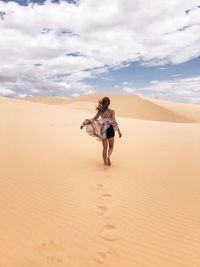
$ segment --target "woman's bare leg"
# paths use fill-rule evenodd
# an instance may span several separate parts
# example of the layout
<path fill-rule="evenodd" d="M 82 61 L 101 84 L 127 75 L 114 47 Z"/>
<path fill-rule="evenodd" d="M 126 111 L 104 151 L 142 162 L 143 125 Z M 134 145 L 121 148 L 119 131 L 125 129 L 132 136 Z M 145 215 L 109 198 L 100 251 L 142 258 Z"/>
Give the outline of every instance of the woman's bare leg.
<path fill-rule="evenodd" d="M 104 162 L 104 165 L 107 165 L 107 155 L 108 143 L 108 139 L 106 138 L 102 140 L 103 149 L 102 154 Z"/>
<path fill-rule="evenodd" d="M 110 157 L 113 151 L 114 145 L 114 137 L 110 137 L 112 138 L 108 138 L 109 147 L 108 151 L 107 164 L 110 165 L 111 165 Z"/>

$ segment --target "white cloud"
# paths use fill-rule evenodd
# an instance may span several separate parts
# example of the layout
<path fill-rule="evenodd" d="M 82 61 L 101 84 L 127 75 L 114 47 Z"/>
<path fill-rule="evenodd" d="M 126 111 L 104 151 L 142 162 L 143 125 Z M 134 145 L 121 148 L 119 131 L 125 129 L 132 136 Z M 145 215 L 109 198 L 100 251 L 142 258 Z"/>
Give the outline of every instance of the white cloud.
<path fill-rule="evenodd" d="M 166 67 L 160 67 L 161 70 L 165 70 L 169 68 Z"/>
<path fill-rule="evenodd" d="M 40 92 L 40 90 L 36 89 L 32 88 L 34 89 L 31 89 L 29 90 L 35 94 L 41 93 Z"/>
<path fill-rule="evenodd" d="M 12 90 L 10 89 L 4 88 L 0 88 L 0 96 L 13 97 L 14 97 L 16 93 Z"/>
<path fill-rule="evenodd" d="M 168 80 L 164 81 L 151 81 L 149 86 L 142 88 L 138 89 L 139 92 L 143 95 L 162 99 L 167 100 L 182 102 L 195 103 L 199 103 L 200 105 L 200 76 L 195 77 L 179 79 Z"/>
<path fill-rule="evenodd" d="M 86 91 L 83 93 L 87 95 L 88 94 L 93 94 L 97 91 L 93 90 L 87 90 L 89 91 Z"/>
<path fill-rule="evenodd" d="M 151 82 L 150 80 L 150 84 L 156 84 L 160 81 L 156 80 L 152 80 Z"/>
<path fill-rule="evenodd" d="M 81 96 L 77 93 L 75 93 L 71 95 L 73 96 L 71 97 L 76 97 Z"/>
<path fill-rule="evenodd" d="M 166 1 L 154 0 L 148 2 L 148 7 L 145 0 L 103 0 L 99 1 L 89 0 L 81 0 L 77 6 L 61 1 L 60 5 L 47 2 L 43 5 L 31 4 L 27 6 L 21 6 L 12 1 L 7 3 L 0 1 L 0 10 L 5 12 L 4 18 L 0 20 L 0 56 L 1 60 L 0 73 L 6 73 L 2 80 L 0 76 L 0 85 L 8 90 L 15 91 L 16 85 L 29 91 L 34 90 L 51 93 L 71 91 L 82 95 L 92 88 L 81 80 L 97 76 L 104 72 L 108 72 L 108 68 L 118 69 L 127 66 L 134 61 L 139 61 L 144 65 L 149 66 L 181 63 L 200 55 L 200 36 L 196 33 L 200 31 L 200 12 L 195 1 L 187 0 Z M 186 9 L 190 11 L 186 15 Z"/>
<path fill-rule="evenodd" d="M 173 74 L 175 75 L 171 75 L 171 77 L 179 77 L 183 75 L 181 74 Z"/>
<path fill-rule="evenodd" d="M 27 96 L 28 96 L 28 95 L 24 93 L 23 95 L 23 93 L 19 93 L 18 97 L 19 95 L 19 98 L 23 98 Z"/>
<path fill-rule="evenodd" d="M 132 93 L 138 91 L 134 88 L 126 87 L 123 87 L 122 90 L 126 93 Z"/>

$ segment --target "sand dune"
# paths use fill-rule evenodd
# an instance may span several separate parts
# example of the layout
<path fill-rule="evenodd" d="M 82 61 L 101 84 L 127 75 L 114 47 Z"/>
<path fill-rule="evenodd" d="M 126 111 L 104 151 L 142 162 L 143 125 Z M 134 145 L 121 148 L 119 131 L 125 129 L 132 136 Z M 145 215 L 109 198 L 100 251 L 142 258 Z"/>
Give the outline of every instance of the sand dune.
<path fill-rule="evenodd" d="M 22 98 L 25 100 L 35 102 L 41 103 L 55 105 L 59 105 L 66 104 L 70 101 L 68 100 L 70 99 L 62 97 L 46 96 L 42 96 L 38 97 L 34 96 L 35 97 L 30 96 L 26 96 L 28 97 Z"/>
<path fill-rule="evenodd" d="M 96 108 L 97 104 L 96 102 L 88 101 L 81 101 L 75 100 L 77 101 L 72 100 L 71 101 L 70 100 L 68 104 L 67 102 L 67 108 L 78 109 L 78 110 L 89 111 L 94 113 L 96 112 Z"/>
<path fill-rule="evenodd" d="M 110 97 L 112 105 L 115 109 L 116 113 L 118 116 L 134 118 L 138 119 L 151 120 L 161 121 L 176 122 L 191 122 L 195 121 L 194 117 L 192 116 L 190 110 L 187 114 L 187 111 L 180 113 L 173 109 L 171 109 L 159 103 L 153 102 L 146 98 L 134 95 L 110 94 L 106 95 Z M 81 109 L 89 111 L 94 112 L 99 100 L 105 95 L 103 94 L 92 94 L 90 95 L 85 95 L 78 97 L 61 101 L 55 97 L 47 98 L 47 100 L 44 96 L 44 102 L 42 97 L 40 98 L 29 98 L 32 100 L 38 102 L 42 102 L 50 104 L 67 104 L 68 107 L 75 109 Z M 200 107 L 198 111 L 200 115 Z M 185 110 L 188 108 L 182 108 Z"/>
<path fill-rule="evenodd" d="M 101 143 L 86 134 L 85 130 L 80 130 L 79 126 L 85 118 L 95 115 L 86 106 L 84 111 L 81 98 L 74 108 L 61 105 L 45 105 L 22 100 L 0 98 L 0 160 L 1 164 L 0 211 L 0 266 L 5 267 L 96 267 L 100 266 L 111 267 L 200 267 L 200 203 L 200 170 L 199 166 L 200 150 L 200 125 L 196 123 L 182 123 L 145 120 L 149 115 L 142 111 L 143 119 L 135 119 L 124 115 L 135 114 L 129 105 L 133 102 L 127 102 L 127 110 L 121 97 L 114 96 L 112 100 L 113 107 L 125 117 L 117 117 L 123 136 L 120 140 L 116 135 L 111 167 L 103 167 L 101 155 Z M 172 114 L 141 99 L 134 102 L 138 109 L 145 105 L 152 111 L 151 116 L 158 118 L 172 119 Z M 88 96 L 87 102 L 94 103 L 91 99 L 96 96 Z M 156 116 L 156 111 L 161 113 Z"/>
<path fill-rule="evenodd" d="M 186 116 L 193 120 L 195 122 L 200 122 L 200 104 L 193 104 L 181 103 L 177 103 L 169 101 L 165 101 L 152 98 L 149 98 L 149 100 L 153 103 L 157 104 L 170 110 L 179 114 L 183 116 Z"/>

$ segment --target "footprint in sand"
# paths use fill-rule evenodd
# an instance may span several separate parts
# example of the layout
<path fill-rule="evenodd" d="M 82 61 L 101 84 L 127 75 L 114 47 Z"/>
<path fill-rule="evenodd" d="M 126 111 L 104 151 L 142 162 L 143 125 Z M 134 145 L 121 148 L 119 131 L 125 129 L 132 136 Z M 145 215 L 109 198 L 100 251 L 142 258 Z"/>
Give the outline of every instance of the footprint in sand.
<path fill-rule="evenodd" d="M 106 224 L 106 226 L 105 224 L 99 234 L 102 239 L 109 241 L 115 241 L 120 239 L 120 238 L 117 227 L 115 225 L 111 224 Z"/>
<path fill-rule="evenodd" d="M 103 216 L 107 210 L 107 207 L 103 206 L 98 206 L 98 214 L 99 216 Z"/>
<path fill-rule="evenodd" d="M 95 261 L 100 264 L 103 264 L 105 261 L 107 257 L 106 253 L 102 252 L 97 252 L 96 254 Z"/>
<path fill-rule="evenodd" d="M 103 198 L 110 198 L 112 195 L 108 193 L 105 193 L 100 196 Z"/>
<path fill-rule="evenodd" d="M 42 258 L 43 260 L 47 261 L 49 265 L 58 266 L 69 264 L 69 260 L 70 256 L 66 255 L 66 251 L 58 244 L 57 244 L 52 240 L 51 240 L 47 242 L 43 242 L 38 249 L 37 248 L 39 254 Z"/>
<path fill-rule="evenodd" d="M 100 184 L 97 184 L 97 189 L 100 190 L 104 188 L 104 185 Z"/>
<path fill-rule="evenodd" d="M 108 250 L 104 252 L 102 251 L 97 252 L 95 257 L 94 259 L 97 263 L 101 264 L 105 263 L 105 262 L 108 258 L 108 257 L 112 255 L 113 249 L 114 248 L 109 248 Z"/>

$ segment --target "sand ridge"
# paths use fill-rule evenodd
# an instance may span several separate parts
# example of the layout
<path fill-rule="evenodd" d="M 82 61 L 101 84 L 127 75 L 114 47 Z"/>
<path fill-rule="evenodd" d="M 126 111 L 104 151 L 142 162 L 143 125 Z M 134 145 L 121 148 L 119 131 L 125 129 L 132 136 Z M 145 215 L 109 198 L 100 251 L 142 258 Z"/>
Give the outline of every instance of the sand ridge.
<path fill-rule="evenodd" d="M 192 119 L 194 123 L 195 122 L 200 122 L 200 104 L 193 104 L 181 103 L 177 103 L 169 101 L 165 101 L 152 98 L 148 98 L 151 102 L 167 108 L 168 109 L 177 113 L 183 116 L 186 116 Z"/>
<path fill-rule="evenodd" d="M 186 112 L 182 112 L 178 111 L 170 106 L 165 105 L 158 101 L 151 101 L 151 99 L 146 98 L 139 96 L 134 95 L 110 94 L 106 95 L 111 98 L 111 106 L 115 109 L 117 116 L 128 117 L 138 119 L 149 120 L 175 122 L 189 123 L 198 121 L 199 115 L 193 116 L 194 112 L 191 115 L 190 107 L 187 113 L 187 106 L 184 106 L 183 110 Z M 65 104 L 66 107 L 74 109 L 83 110 L 94 112 L 98 104 L 98 100 L 102 98 L 105 94 L 92 94 L 90 95 L 85 95 L 64 100 L 57 99 L 56 97 L 25 98 L 25 99 L 33 101 L 42 103 L 44 98 L 44 103 L 61 105 Z M 195 113 L 200 114 L 200 108 L 197 104 L 195 107 Z"/>
<path fill-rule="evenodd" d="M 67 104 L 70 100 L 69 98 L 60 97 L 50 96 L 43 96 L 39 97 L 38 95 L 38 97 L 34 96 L 26 96 L 28 97 L 24 97 L 23 99 L 29 101 L 40 103 L 46 104 L 57 105 Z"/>

